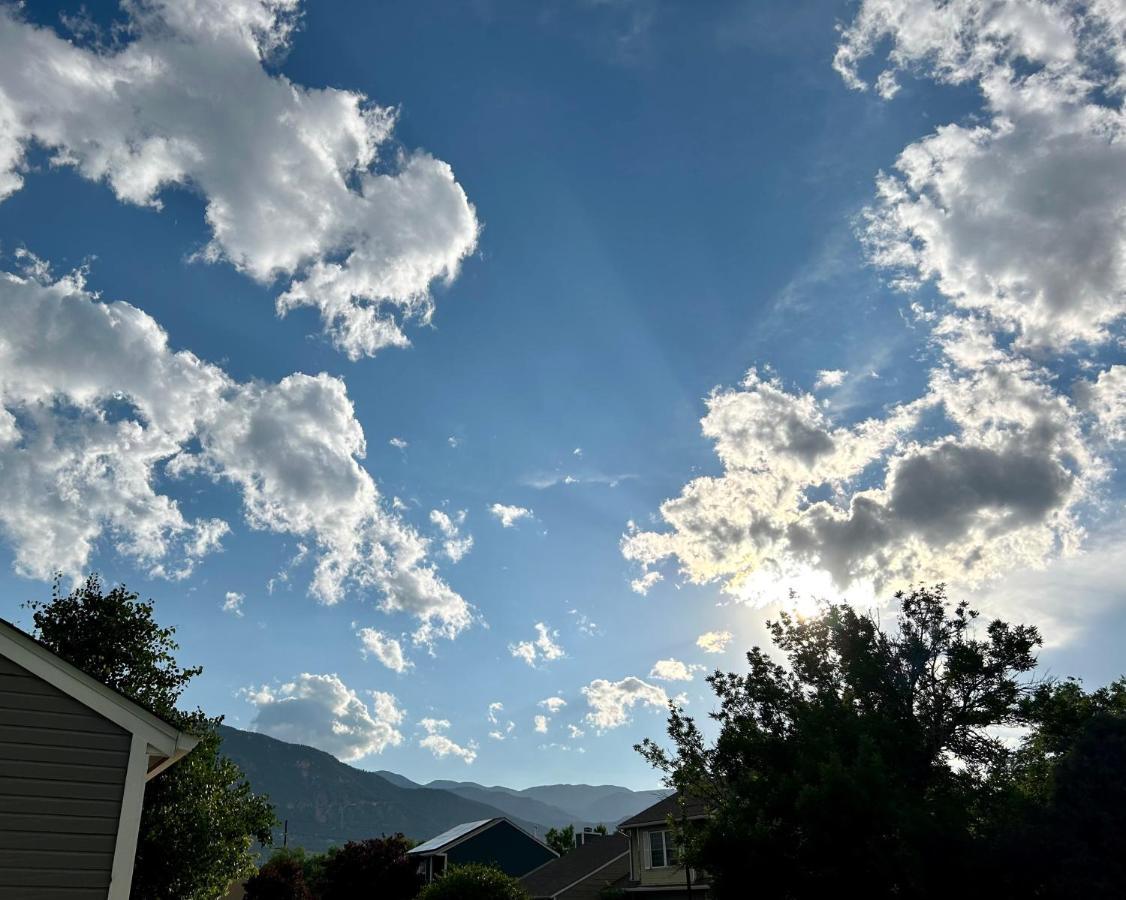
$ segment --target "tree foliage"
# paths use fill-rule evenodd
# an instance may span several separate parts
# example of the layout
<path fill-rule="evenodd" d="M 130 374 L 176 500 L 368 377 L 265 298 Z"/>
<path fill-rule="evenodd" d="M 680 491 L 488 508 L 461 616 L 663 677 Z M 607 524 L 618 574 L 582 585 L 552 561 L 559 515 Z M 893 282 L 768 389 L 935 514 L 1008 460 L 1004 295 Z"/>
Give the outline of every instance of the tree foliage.
<path fill-rule="evenodd" d="M 453 867 L 443 876 L 424 888 L 418 895 L 419 900 L 529 900 L 529 896 L 517 879 L 494 867 L 480 864 L 470 864 Z"/>
<path fill-rule="evenodd" d="M 964 889 L 967 883 L 999 883 L 1021 849 L 1061 835 L 1065 824 L 1080 836 L 1102 828 L 1098 841 L 1076 838 L 1087 849 L 1073 852 L 1076 869 L 1095 856 L 1102 861 L 1124 858 L 1122 816 L 1121 687 L 1086 696 L 1076 685 L 1037 684 L 1031 677 L 1040 636 L 1035 628 L 994 621 L 981 630 L 966 603 L 950 606 L 942 586 L 899 593 L 896 628 L 885 630 L 877 618 L 843 605 L 828 605 L 821 616 L 806 619 L 783 615 L 767 627 L 785 665 L 755 647 L 747 655 L 747 674 L 716 672 L 708 679 L 717 697 L 717 737 L 709 742 L 697 722 L 674 707 L 669 718 L 670 753 L 649 739 L 637 749 L 666 775 L 670 786 L 704 801 L 713 815 L 701 828 L 680 830 L 690 864 L 708 872 L 718 897 L 738 897 L 749 883 L 766 896 L 789 898 L 856 894 L 873 897 L 933 897 Z M 1014 751 L 1001 737 L 1003 729 L 1032 728 L 1022 750 Z M 1119 802 L 1113 808 L 1098 798 L 1107 789 Z"/>
<path fill-rule="evenodd" d="M 175 628 L 157 625 L 152 601 L 144 602 L 122 585 L 105 592 L 98 575 L 92 575 L 76 589 L 64 595 L 57 578 L 50 602 L 30 601 L 37 638 L 56 654 L 196 737 L 200 744 L 185 758 L 147 783 L 132 886 L 132 896 L 155 900 L 210 900 L 225 893 L 229 884 L 253 871 L 253 843 L 269 844 L 275 816 L 267 798 L 253 794 L 240 768 L 220 753 L 219 718 L 208 718 L 202 711 L 182 712 L 177 704 L 186 686 L 202 669 L 181 667 L 176 660 Z"/>
<path fill-rule="evenodd" d="M 314 900 L 314 896 L 310 890 L 306 880 L 304 860 L 299 856 L 282 850 L 277 852 L 246 882 L 244 900 Z"/>
<path fill-rule="evenodd" d="M 575 848 L 575 829 L 572 823 L 560 829 L 553 827 L 548 830 L 545 836 L 545 842 L 549 847 L 561 856 Z"/>
<path fill-rule="evenodd" d="M 419 880 L 415 863 L 406 855 L 413 844 L 401 834 L 347 843 L 341 848 L 332 848 L 325 855 L 322 872 L 314 889 L 317 900 L 350 900 L 370 892 L 373 885 L 378 885 L 379 895 L 384 900 L 409 900 L 417 895 Z"/>

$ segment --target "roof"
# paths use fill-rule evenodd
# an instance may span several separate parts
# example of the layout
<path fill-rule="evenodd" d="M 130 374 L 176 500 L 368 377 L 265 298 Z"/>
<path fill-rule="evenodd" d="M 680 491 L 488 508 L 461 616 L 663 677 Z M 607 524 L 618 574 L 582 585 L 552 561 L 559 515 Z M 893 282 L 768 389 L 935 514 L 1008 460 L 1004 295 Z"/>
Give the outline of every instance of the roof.
<path fill-rule="evenodd" d="M 146 778 L 150 778 L 189 752 L 196 746 L 198 740 L 123 694 L 91 676 L 56 654 L 45 645 L 7 620 L 0 618 L 0 654 L 127 731 L 146 739 L 148 756 L 157 758 L 157 762 L 150 764 Z"/>
<path fill-rule="evenodd" d="M 629 871 L 629 839 L 623 834 L 613 834 L 602 837 L 591 838 L 585 843 L 557 859 L 552 860 L 521 878 L 521 884 L 533 898 L 552 898 L 578 883 L 597 873 L 603 874 L 607 882 L 613 882 Z"/>
<path fill-rule="evenodd" d="M 457 825 L 411 849 L 408 854 L 419 855 L 437 852 L 460 838 L 466 837 L 475 831 L 494 822 L 500 821 L 500 819 L 487 819 Z"/>
<path fill-rule="evenodd" d="M 506 817 L 502 816 L 458 825 L 424 842 L 408 851 L 408 855 L 425 855 L 442 853 L 477 834 L 501 823 L 505 823 L 556 856 L 559 855 L 540 839 Z"/>
<path fill-rule="evenodd" d="M 695 798 L 687 797 L 682 799 L 681 794 L 675 793 L 620 823 L 618 828 L 628 828 L 649 825 L 664 824 L 670 816 L 677 818 L 684 816 L 690 819 L 704 818 L 709 814 L 703 802 Z"/>

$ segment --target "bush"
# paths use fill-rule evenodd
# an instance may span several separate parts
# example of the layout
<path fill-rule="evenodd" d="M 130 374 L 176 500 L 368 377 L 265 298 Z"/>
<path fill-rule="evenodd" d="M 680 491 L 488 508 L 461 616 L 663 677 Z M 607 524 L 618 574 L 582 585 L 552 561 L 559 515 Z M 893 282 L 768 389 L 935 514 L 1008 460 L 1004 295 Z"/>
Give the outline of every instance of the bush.
<path fill-rule="evenodd" d="M 492 866 L 477 864 L 471 864 L 452 868 L 442 877 L 425 888 L 419 895 L 418 900 L 529 900 L 529 896 L 517 879 Z"/>

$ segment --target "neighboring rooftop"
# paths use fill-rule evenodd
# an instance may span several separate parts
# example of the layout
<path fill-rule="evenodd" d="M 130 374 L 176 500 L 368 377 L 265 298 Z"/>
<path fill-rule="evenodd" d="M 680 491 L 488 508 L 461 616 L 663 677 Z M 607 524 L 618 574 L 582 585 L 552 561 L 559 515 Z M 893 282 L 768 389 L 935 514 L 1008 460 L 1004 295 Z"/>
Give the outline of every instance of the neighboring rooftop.
<path fill-rule="evenodd" d="M 601 873 L 609 884 L 628 874 L 629 839 L 621 834 L 613 834 L 589 839 L 582 845 L 532 871 L 521 879 L 521 884 L 533 898 L 552 898 L 569 888 L 593 875 Z"/>
<path fill-rule="evenodd" d="M 474 831 L 500 819 L 495 818 L 459 824 L 411 849 L 408 854 L 424 854 L 436 852 L 458 839 L 466 836 Z"/>
<path fill-rule="evenodd" d="M 619 824 L 618 828 L 626 828 L 660 824 L 665 823 L 671 815 L 675 818 L 686 816 L 690 819 L 706 817 L 707 813 L 706 808 L 702 801 L 687 796 L 682 800 L 681 795 L 677 793 L 669 796 Z"/>

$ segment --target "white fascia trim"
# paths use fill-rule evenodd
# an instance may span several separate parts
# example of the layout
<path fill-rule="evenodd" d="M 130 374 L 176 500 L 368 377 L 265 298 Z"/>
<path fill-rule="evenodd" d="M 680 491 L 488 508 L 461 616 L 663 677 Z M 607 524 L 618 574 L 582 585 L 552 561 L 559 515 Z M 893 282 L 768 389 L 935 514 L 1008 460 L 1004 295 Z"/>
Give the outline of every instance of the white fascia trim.
<path fill-rule="evenodd" d="M 108 900 L 129 900 L 141 816 L 148 763 L 148 745 L 143 737 L 134 733 L 131 742 L 123 794 L 119 815 Z"/>
<path fill-rule="evenodd" d="M 0 653 L 12 661 L 135 736 L 141 736 L 159 757 L 176 761 L 198 744 L 198 739 L 181 731 L 59 657 L 42 646 L 28 635 L 4 622 L 0 622 Z"/>

